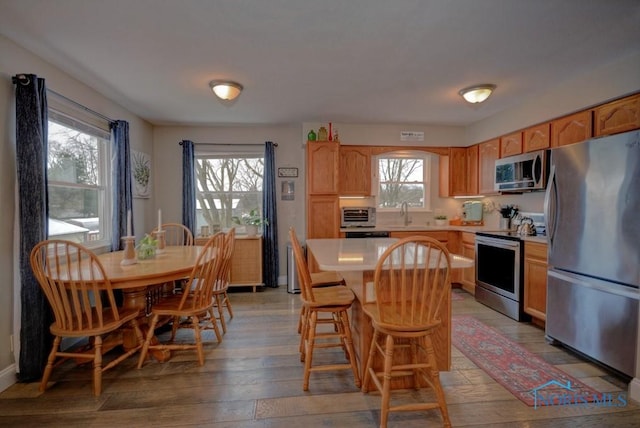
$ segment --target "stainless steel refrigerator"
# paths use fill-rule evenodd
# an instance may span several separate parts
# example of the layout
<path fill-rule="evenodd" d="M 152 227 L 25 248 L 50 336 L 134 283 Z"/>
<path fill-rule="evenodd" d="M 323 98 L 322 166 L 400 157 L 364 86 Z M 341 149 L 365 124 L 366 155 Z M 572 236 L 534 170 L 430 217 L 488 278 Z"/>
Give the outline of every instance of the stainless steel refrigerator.
<path fill-rule="evenodd" d="M 568 346 L 629 376 L 635 375 L 636 342 L 638 335 L 638 317 L 640 277 L 640 130 L 608 137 L 596 138 L 580 143 L 551 150 L 551 168 L 545 200 L 545 210 L 549 243 L 546 333 L 547 337 Z"/>

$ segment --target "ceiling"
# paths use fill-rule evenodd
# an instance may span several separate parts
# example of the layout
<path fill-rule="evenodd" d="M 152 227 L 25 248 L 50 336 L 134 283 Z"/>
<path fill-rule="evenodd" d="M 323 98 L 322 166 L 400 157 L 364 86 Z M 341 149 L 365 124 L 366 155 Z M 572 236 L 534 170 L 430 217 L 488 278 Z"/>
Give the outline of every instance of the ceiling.
<path fill-rule="evenodd" d="M 238 124 L 291 124 L 307 122 L 468 125 L 495 114 L 581 74 L 640 51 L 640 0 L 227 0 L 0 0 L 0 33 L 153 124 L 217 125 Z M 222 103 L 211 92 L 207 83 L 214 79 L 232 79 L 244 85 L 244 92 L 232 103 Z M 457 94 L 460 88 L 480 83 L 492 83 L 499 86 L 491 98 L 480 106 L 470 106 Z"/>

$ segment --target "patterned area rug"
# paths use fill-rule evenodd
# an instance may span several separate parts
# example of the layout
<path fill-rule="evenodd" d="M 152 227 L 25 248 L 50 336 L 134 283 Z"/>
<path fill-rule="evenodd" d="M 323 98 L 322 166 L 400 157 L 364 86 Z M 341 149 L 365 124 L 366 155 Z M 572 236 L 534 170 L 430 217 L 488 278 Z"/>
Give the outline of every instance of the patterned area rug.
<path fill-rule="evenodd" d="M 470 316 L 453 316 L 452 321 L 452 344 L 491 377 L 527 405 L 536 407 L 548 405 L 571 404 L 580 404 L 602 400 L 602 394 L 546 362 L 485 324 Z"/>

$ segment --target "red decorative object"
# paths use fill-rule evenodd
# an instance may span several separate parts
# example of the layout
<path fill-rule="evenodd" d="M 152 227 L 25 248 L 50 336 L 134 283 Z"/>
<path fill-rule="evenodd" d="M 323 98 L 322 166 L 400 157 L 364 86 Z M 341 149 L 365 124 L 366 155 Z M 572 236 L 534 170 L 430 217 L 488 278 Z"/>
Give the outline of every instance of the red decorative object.
<path fill-rule="evenodd" d="M 578 396 L 586 402 L 602 401 L 601 393 L 588 386 L 540 358 L 504 336 L 494 329 L 484 324 L 471 316 L 453 316 L 452 321 L 452 344 L 487 374 L 528 406 L 545 406 L 543 400 L 537 397 L 549 397 L 555 394 L 556 398 L 565 394 Z M 570 385 L 571 390 L 561 387 L 565 385 Z"/>
<path fill-rule="evenodd" d="M 329 126 L 328 137 L 329 141 L 332 141 L 333 139 L 332 127 L 332 123 L 330 122 L 329 121 Z"/>

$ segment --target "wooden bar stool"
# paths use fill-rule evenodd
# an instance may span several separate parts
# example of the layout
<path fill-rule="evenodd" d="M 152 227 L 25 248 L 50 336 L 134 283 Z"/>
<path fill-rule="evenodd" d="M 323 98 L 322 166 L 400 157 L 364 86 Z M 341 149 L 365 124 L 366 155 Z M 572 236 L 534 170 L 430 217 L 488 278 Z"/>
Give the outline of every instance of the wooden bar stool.
<path fill-rule="evenodd" d="M 361 383 L 357 366 L 348 316 L 347 312 L 355 299 L 353 292 L 345 286 L 319 288 L 311 286 L 311 277 L 300 245 L 294 230 L 290 228 L 290 236 L 297 267 L 298 277 L 301 284 L 301 296 L 304 312 L 302 319 L 301 340 L 302 347 L 301 358 L 305 363 L 304 372 L 303 390 L 308 391 L 310 373 L 316 371 L 326 371 L 352 369 L 356 386 L 360 387 Z M 334 348 L 341 347 L 348 358 L 348 363 L 335 363 L 313 366 L 313 352 L 319 348 Z M 333 324 L 333 331 L 317 331 L 318 325 L 327 324 Z M 318 314 L 329 314 L 328 318 L 319 317 Z"/>
<path fill-rule="evenodd" d="M 380 426 L 386 428 L 389 411 L 416 411 L 436 408 L 440 410 L 445 427 L 450 425 L 444 392 L 440 383 L 432 336 L 441 323 L 440 314 L 442 304 L 450 290 L 450 256 L 446 248 L 436 240 L 426 237 L 415 236 L 400 240 L 388 248 L 379 259 L 374 272 L 375 302 L 365 304 L 363 310 L 371 318 L 374 332 L 364 373 L 363 392 L 367 392 L 372 381 L 382 395 Z M 435 391 L 437 401 L 391 405 L 391 379 L 405 377 L 416 389 L 427 384 Z M 377 371 L 373 366 L 376 355 L 383 360 L 383 371 Z"/>

